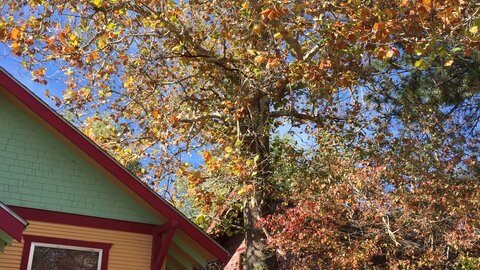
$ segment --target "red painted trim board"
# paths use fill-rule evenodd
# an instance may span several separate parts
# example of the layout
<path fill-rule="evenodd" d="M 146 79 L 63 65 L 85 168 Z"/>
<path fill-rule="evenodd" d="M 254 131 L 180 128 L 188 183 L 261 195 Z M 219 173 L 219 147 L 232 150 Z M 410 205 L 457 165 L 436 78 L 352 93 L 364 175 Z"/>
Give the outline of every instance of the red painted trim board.
<path fill-rule="evenodd" d="M 23 230 L 25 229 L 25 224 L 24 224 L 14 216 L 7 211 L 1 207 L 0 208 L 0 229 L 1 229 L 9 235 L 16 240 L 20 242 L 22 241 Z"/>
<path fill-rule="evenodd" d="M 53 211 L 36 209 L 13 206 L 8 207 L 27 220 L 31 220 L 38 221 L 78 226 L 94 228 L 112 230 L 137 233 L 146 234 L 152 234 L 155 228 L 155 225 L 127 221 L 116 220 L 104 218 L 87 216 Z"/>
<path fill-rule="evenodd" d="M 91 158 L 119 180 L 140 197 L 148 203 L 161 214 L 170 220 L 178 220 L 179 224 L 179 228 L 192 238 L 216 257 L 223 262 L 228 262 L 229 253 L 180 213 L 172 206 L 130 173 L 79 131 L 56 113 L 20 83 L 12 78 L 7 72 L 0 68 L 0 85 L 9 93 L 28 108 L 80 149 Z"/>
<path fill-rule="evenodd" d="M 39 236 L 28 235 L 24 235 L 24 244 L 21 261 L 20 270 L 27 270 L 30 252 L 32 242 L 37 243 L 55 244 L 82 247 L 100 249 L 102 249 L 102 253 L 101 270 L 108 270 L 108 263 L 109 251 L 112 245 L 111 243 L 104 243 L 85 241 L 75 240 L 69 239 L 55 238 Z"/>
<path fill-rule="evenodd" d="M 155 235 L 154 237 L 154 241 L 156 244 L 153 248 L 154 256 L 152 257 L 153 265 L 153 270 L 162 269 L 162 267 L 165 262 L 166 257 L 170 246 L 174 236 L 176 228 L 172 227 L 161 233 Z"/>

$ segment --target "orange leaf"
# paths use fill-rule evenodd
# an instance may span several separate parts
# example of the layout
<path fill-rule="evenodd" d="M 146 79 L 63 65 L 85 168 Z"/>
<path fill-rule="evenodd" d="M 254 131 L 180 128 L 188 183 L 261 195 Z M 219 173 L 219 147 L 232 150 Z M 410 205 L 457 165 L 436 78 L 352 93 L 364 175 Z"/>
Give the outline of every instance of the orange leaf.
<path fill-rule="evenodd" d="M 66 36 L 65 32 L 60 32 L 59 34 L 58 32 L 58 37 L 59 39 L 62 43 L 65 42 L 65 38 Z"/>
<path fill-rule="evenodd" d="M 32 73 L 35 73 L 33 74 L 39 77 L 44 77 L 46 69 L 47 68 L 44 67 L 40 68 L 36 70 Z"/>
<path fill-rule="evenodd" d="M 21 54 L 21 50 L 22 48 L 20 44 L 16 42 L 13 42 L 11 45 L 11 49 L 13 54 L 17 56 L 19 56 Z"/>
<path fill-rule="evenodd" d="M 469 47 L 464 49 L 464 54 L 466 57 L 470 57 L 473 52 L 473 49 Z"/>
<path fill-rule="evenodd" d="M 157 110 L 153 110 L 152 113 L 153 118 L 158 118 L 160 114 L 161 113 Z"/>
<path fill-rule="evenodd" d="M 98 60 L 98 53 L 96 52 L 91 52 L 89 55 L 89 59 L 92 60 Z"/>
<path fill-rule="evenodd" d="M 17 40 L 19 39 L 21 34 L 20 30 L 16 29 L 18 28 L 13 28 L 10 34 L 10 36 L 13 40 Z"/>
<path fill-rule="evenodd" d="M 55 41 L 55 37 L 53 36 L 51 36 L 46 42 L 49 47 L 52 47 Z"/>
<path fill-rule="evenodd" d="M 278 15 L 281 16 L 287 15 L 289 12 L 290 11 L 286 8 L 280 8 L 278 11 Z"/>
<path fill-rule="evenodd" d="M 268 19 L 273 20 L 278 17 L 279 14 L 277 12 L 273 11 L 272 11 L 268 14 L 267 18 L 268 16 Z"/>
<path fill-rule="evenodd" d="M 254 187 L 253 184 L 246 184 L 244 188 L 246 192 L 250 192 L 253 191 Z"/>
<path fill-rule="evenodd" d="M 422 0 L 422 3 L 423 5 L 427 11 L 428 12 L 430 12 L 432 7 L 432 1 L 430 0 Z"/>
<path fill-rule="evenodd" d="M 177 117 L 174 115 L 170 115 L 168 118 L 169 122 L 174 123 L 172 124 L 176 124 L 179 120 L 178 117 Z"/>
<path fill-rule="evenodd" d="M 211 156 L 211 153 L 210 152 L 205 150 L 206 151 L 204 151 L 200 153 L 204 160 L 206 161 L 210 160 Z"/>
<path fill-rule="evenodd" d="M 264 19 L 268 18 L 269 14 L 273 11 L 270 9 L 265 9 L 265 10 L 261 12 L 262 19 Z"/>
<path fill-rule="evenodd" d="M 375 31 L 377 31 L 384 28 L 384 23 L 380 22 L 376 22 L 373 26 L 372 30 L 373 29 Z"/>

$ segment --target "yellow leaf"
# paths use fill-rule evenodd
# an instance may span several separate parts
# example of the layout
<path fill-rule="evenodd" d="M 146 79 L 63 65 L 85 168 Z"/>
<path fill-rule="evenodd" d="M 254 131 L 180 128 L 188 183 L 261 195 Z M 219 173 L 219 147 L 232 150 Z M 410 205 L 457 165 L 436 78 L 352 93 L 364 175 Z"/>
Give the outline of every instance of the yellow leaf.
<path fill-rule="evenodd" d="M 476 34 L 478 31 L 478 26 L 474 25 L 476 26 L 470 27 L 469 32 L 473 34 Z"/>
<path fill-rule="evenodd" d="M 95 4 L 97 7 L 101 7 L 102 5 L 103 0 L 94 0 L 92 1 L 94 5 Z"/>
<path fill-rule="evenodd" d="M 422 58 L 421 58 L 415 62 L 414 65 L 416 68 L 423 69 L 427 69 L 429 66 L 428 62 L 427 62 Z"/>
<path fill-rule="evenodd" d="M 254 60 L 255 63 L 260 64 L 264 63 L 266 60 L 266 58 L 264 56 L 260 55 L 259 55 L 255 57 Z"/>
<path fill-rule="evenodd" d="M 99 48 L 102 48 L 106 46 L 106 43 L 104 39 L 103 38 L 99 38 L 97 43 Z"/>
<path fill-rule="evenodd" d="M 253 27 L 253 31 L 258 34 L 259 34 L 261 33 L 263 28 L 262 26 L 257 24 L 258 25 L 254 25 Z"/>
<path fill-rule="evenodd" d="M 274 38 L 278 39 L 282 39 L 283 37 L 282 33 L 278 32 L 275 34 L 274 33 Z"/>
<path fill-rule="evenodd" d="M 205 222 L 206 218 L 203 214 L 201 214 L 198 216 L 197 217 L 195 221 L 196 224 L 201 224 Z"/>
<path fill-rule="evenodd" d="M 452 59 L 448 59 L 450 60 L 447 60 L 444 64 L 445 67 L 449 67 L 453 64 L 454 60 Z"/>

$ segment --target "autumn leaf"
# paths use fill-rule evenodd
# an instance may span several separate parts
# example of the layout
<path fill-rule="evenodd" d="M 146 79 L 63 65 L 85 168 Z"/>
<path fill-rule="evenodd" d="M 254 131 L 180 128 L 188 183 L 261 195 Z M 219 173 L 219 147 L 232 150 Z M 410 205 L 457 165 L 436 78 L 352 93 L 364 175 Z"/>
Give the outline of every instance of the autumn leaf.
<path fill-rule="evenodd" d="M 46 69 L 47 68 L 43 67 L 41 68 L 40 68 L 34 71 L 33 74 L 38 77 L 44 77 L 45 75 Z"/>
<path fill-rule="evenodd" d="M 259 55 L 254 58 L 254 62 L 258 64 L 262 64 L 267 61 L 267 58 L 262 55 Z"/>
<path fill-rule="evenodd" d="M 13 54 L 17 56 L 21 54 L 22 48 L 21 44 L 16 42 L 13 42 L 11 45 L 11 49 Z"/>
<path fill-rule="evenodd" d="M 422 58 L 421 58 L 415 62 L 414 65 L 417 68 L 422 69 L 426 69 L 430 67 L 428 66 L 430 66 L 428 62 L 427 62 Z"/>
<path fill-rule="evenodd" d="M 100 7 L 102 6 L 103 2 L 103 0 L 92 0 L 92 2 L 95 6 Z"/>
<path fill-rule="evenodd" d="M 422 0 L 422 3 L 425 8 L 428 12 L 430 12 L 432 8 L 432 0 Z"/>
<path fill-rule="evenodd" d="M 269 9 L 266 9 L 262 11 L 261 14 L 263 20 L 264 18 L 264 20 L 268 18 L 269 18 L 271 12 L 272 14 L 273 10 Z"/>
<path fill-rule="evenodd" d="M 444 66 L 449 67 L 453 64 L 454 60 L 455 59 L 451 59 L 447 60 L 444 64 Z"/>
<path fill-rule="evenodd" d="M 211 157 L 212 157 L 210 152 L 206 150 L 204 151 L 203 151 L 200 153 L 204 160 L 207 161 L 211 159 Z"/>
<path fill-rule="evenodd" d="M 158 110 L 153 110 L 152 113 L 152 117 L 156 119 L 160 116 L 160 111 Z"/>
<path fill-rule="evenodd" d="M 373 31 L 378 31 L 383 29 L 384 27 L 384 23 L 380 22 L 376 22 L 376 24 L 375 22 L 372 28 Z"/>
<path fill-rule="evenodd" d="M 62 103 L 60 99 L 56 96 L 51 96 L 51 97 L 55 102 L 55 106 L 59 107 Z"/>
<path fill-rule="evenodd" d="M 19 39 L 21 35 L 21 31 L 16 28 L 13 28 L 10 34 L 11 39 L 15 41 Z"/>
<path fill-rule="evenodd" d="M 278 32 L 274 34 L 274 38 L 279 39 L 283 39 L 283 34 L 279 32 Z"/>
<path fill-rule="evenodd" d="M 478 28 L 480 28 L 476 25 L 473 26 L 469 28 L 469 32 L 472 34 L 476 34 L 478 32 Z"/>

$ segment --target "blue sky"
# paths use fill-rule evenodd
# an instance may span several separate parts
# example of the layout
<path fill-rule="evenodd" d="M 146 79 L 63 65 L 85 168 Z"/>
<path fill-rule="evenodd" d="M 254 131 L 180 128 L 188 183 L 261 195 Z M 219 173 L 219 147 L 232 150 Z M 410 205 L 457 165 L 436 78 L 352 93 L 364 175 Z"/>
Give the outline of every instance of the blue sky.
<path fill-rule="evenodd" d="M 31 73 L 24 68 L 22 66 L 19 59 L 12 56 L 10 52 L 10 49 L 7 45 L 0 43 L 0 66 L 9 72 L 12 76 L 18 80 L 43 100 L 56 110 L 58 110 L 58 107 L 56 107 L 54 102 L 49 98 L 45 97 L 45 91 L 48 89 L 51 94 L 56 95 L 60 97 L 63 87 L 62 83 L 49 80 L 49 84 L 45 85 L 38 83 L 32 81 Z M 47 69 L 46 77 L 53 78 L 54 71 L 53 67 L 51 70 Z"/>

